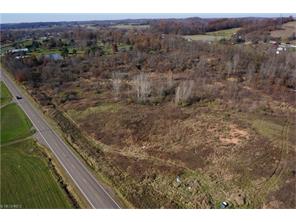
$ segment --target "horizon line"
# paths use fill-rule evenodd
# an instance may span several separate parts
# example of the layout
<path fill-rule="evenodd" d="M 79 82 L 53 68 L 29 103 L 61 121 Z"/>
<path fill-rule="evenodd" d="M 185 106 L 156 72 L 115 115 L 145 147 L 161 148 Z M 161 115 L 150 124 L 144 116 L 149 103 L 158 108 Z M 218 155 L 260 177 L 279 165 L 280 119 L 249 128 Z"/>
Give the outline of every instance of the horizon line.
<path fill-rule="evenodd" d="M 226 18 L 238 18 L 255 17 L 268 18 L 287 17 L 291 16 L 295 18 L 296 17 L 296 13 L 0 13 L 0 25 L 9 24 L 36 23 L 65 22 L 75 22 L 108 21 L 125 20 L 148 19 L 182 19 L 198 17 L 203 19 Z M 82 16 L 82 19 L 76 18 L 76 16 Z"/>

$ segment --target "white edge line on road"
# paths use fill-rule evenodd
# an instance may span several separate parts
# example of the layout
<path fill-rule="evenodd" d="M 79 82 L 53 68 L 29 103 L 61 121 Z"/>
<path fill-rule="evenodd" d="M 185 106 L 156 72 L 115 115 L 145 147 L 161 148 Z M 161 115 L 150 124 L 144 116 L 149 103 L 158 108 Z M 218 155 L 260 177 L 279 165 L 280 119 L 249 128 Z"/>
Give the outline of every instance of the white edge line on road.
<path fill-rule="evenodd" d="M 95 208 L 94 206 L 88 198 L 86 194 L 83 192 L 81 188 L 78 184 L 74 179 L 65 166 L 57 155 L 49 144 L 45 138 L 42 134 L 38 127 L 34 124 L 33 120 L 29 117 L 28 113 L 23 109 L 22 109 L 26 114 L 31 121 L 32 123 L 39 132 L 43 139 L 49 147 L 52 150 L 54 154 L 65 169 L 74 182 L 79 188 L 80 190 L 92 206 L 94 208 Z M 93 178 L 97 185 L 101 186 L 100 187 L 115 204 L 119 209 L 121 209 L 119 205 L 117 203 L 110 195 L 102 186 L 102 185 L 98 183 L 96 179 L 94 177 L 88 170 L 81 162 L 72 151 L 71 149 L 68 149 L 81 166 L 84 167 L 84 168 L 89 175 Z M 51 130 L 66 147 L 69 147 L 65 143 L 54 130 Z M 46 120 L 44 120 L 45 124 L 51 129 Z M 17 100 L 16 101 L 19 105 L 21 108 L 21 103 Z M 37 110 L 34 111 L 41 117 Z M 18 92 L 19 90 L 16 85 L 15 87 Z M 5 77 L 9 79 L 11 78 L 6 75 Z M 32 109 L 36 109 L 33 107 L 32 105 Z M 29 100 L 28 103 L 30 103 Z M 13 81 L 12 79 L 11 81 Z"/>

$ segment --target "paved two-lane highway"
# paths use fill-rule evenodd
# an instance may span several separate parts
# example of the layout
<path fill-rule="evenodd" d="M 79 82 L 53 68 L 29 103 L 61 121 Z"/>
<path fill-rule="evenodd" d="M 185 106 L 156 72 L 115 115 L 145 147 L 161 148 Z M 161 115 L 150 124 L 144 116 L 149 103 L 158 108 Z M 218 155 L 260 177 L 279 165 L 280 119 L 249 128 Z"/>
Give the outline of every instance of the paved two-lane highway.
<path fill-rule="evenodd" d="M 93 208 L 104 209 L 104 208 L 111 209 L 116 208 L 120 208 L 116 202 L 110 195 L 102 186 L 91 173 L 86 167 L 83 162 L 77 158 L 71 149 L 60 137 L 50 126 L 46 121 L 42 113 L 37 110 L 36 109 L 25 95 L 23 95 L 18 87 L 2 69 L 1 72 L 1 78 L 12 94 L 15 99 L 17 95 L 23 96 L 21 100 L 15 100 L 18 104 L 23 110 L 27 115 L 33 124 L 36 129 L 38 133 L 37 137 L 40 141 L 42 143 L 47 145 L 55 155 L 61 164 L 67 172 L 81 192 L 85 197 Z"/>

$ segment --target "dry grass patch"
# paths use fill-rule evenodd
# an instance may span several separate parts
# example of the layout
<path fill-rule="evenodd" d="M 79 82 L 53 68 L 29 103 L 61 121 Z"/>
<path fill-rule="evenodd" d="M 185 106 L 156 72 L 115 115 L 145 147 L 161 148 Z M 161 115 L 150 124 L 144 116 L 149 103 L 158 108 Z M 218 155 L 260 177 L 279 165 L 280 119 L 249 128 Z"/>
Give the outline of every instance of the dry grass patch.
<path fill-rule="evenodd" d="M 285 39 L 286 39 L 294 33 L 296 32 L 296 21 L 291 21 L 293 22 L 289 22 L 282 25 L 282 29 L 281 30 L 277 30 L 271 31 L 271 36 L 274 37 L 281 37 Z"/>
<path fill-rule="evenodd" d="M 94 107 L 90 107 L 82 111 L 78 111 L 74 109 L 71 109 L 66 112 L 75 120 L 77 120 L 87 118 L 87 116 L 94 114 L 94 115 L 100 113 L 115 113 L 119 111 L 120 109 L 120 105 L 116 103 L 108 104 L 109 103 L 105 103 Z"/>
<path fill-rule="evenodd" d="M 222 136 L 219 138 L 221 142 L 225 145 L 232 144 L 237 145 L 241 143 L 243 139 L 244 140 L 250 139 L 249 138 L 249 134 L 246 130 L 238 128 L 238 126 L 234 124 L 230 124 L 229 126 L 229 130 L 226 136 L 227 137 L 222 137 Z"/>

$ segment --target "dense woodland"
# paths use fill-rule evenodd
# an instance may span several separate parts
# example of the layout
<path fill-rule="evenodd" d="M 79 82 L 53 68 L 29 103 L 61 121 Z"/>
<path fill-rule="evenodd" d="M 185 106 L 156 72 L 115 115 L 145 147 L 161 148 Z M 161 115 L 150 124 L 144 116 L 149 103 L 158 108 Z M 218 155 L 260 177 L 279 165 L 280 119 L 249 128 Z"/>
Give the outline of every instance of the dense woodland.
<path fill-rule="evenodd" d="M 246 86 L 262 90 L 267 93 L 283 97 L 288 101 L 293 101 L 294 91 L 296 87 L 295 60 L 295 53 L 289 52 L 279 55 L 275 54 L 275 50 L 272 46 L 266 45 L 257 46 L 240 44 L 234 45 L 227 43 L 223 44 L 215 43 L 189 42 L 177 35 L 167 35 L 155 33 L 149 31 L 129 30 L 130 31 L 104 28 L 94 31 L 79 28 L 63 31 L 51 31 L 59 35 L 55 37 L 51 37 L 42 43 L 44 48 L 62 48 L 63 61 L 53 61 L 43 56 L 37 57 L 33 55 L 20 60 L 13 59 L 13 55 L 7 55 L 3 61 L 19 81 L 26 81 L 36 89 L 44 83 L 49 84 L 53 89 L 58 90 L 62 89 L 64 84 L 75 81 L 81 77 L 86 78 L 90 76 L 100 79 L 107 79 L 112 84 L 119 84 L 117 93 L 125 95 L 129 91 L 135 91 L 126 97 L 148 97 L 139 99 L 148 102 L 158 99 L 164 100 L 177 92 L 177 88 L 187 84 L 192 84 L 192 87 L 183 86 L 191 91 L 184 102 L 190 103 L 204 99 L 219 97 L 223 91 L 216 89 L 212 86 L 218 82 L 222 82 L 230 78 L 234 78 L 233 86 L 223 86 L 238 88 Z M 130 83 L 137 82 L 139 77 L 139 85 L 148 83 L 149 87 L 144 87 L 140 89 L 146 91 L 139 95 Z M 70 55 L 68 51 L 67 47 L 74 47 L 78 49 L 84 49 L 83 54 L 76 54 L 76 50 Z M 40 42 L 33 40 L 31 48 L 42 47 Z M 171 79 L 168 85 L 164 78 Z M 46 32 L 42 32 L 34 35 L 40 36 Z M 120 44 L 127 47 L 119 48 Z M 19 36 L 18 32 L 12 34 Z"/>
<path fill-rule="evenodd" d="M 268 18 L 233 18 L 211 19 L 189 18 L 181 20 L 180 19 L 164 20 L 160 20 L 152 22 L 151 23 L 152 30 L 163 33 L 168 34 L 174 34 L 189 35 L 200 34 L 202 33 L 216 31 L 224 29 L 236 28 L 240 27 L 243 28 L 243 32 L 249 33 L 255 31 L 260 31 L 276 29 L 280 25 L 289 21 L 293 21 L 293 17 L 287 17 L 283 18 L 276 18 L 272 19 Z"/>

